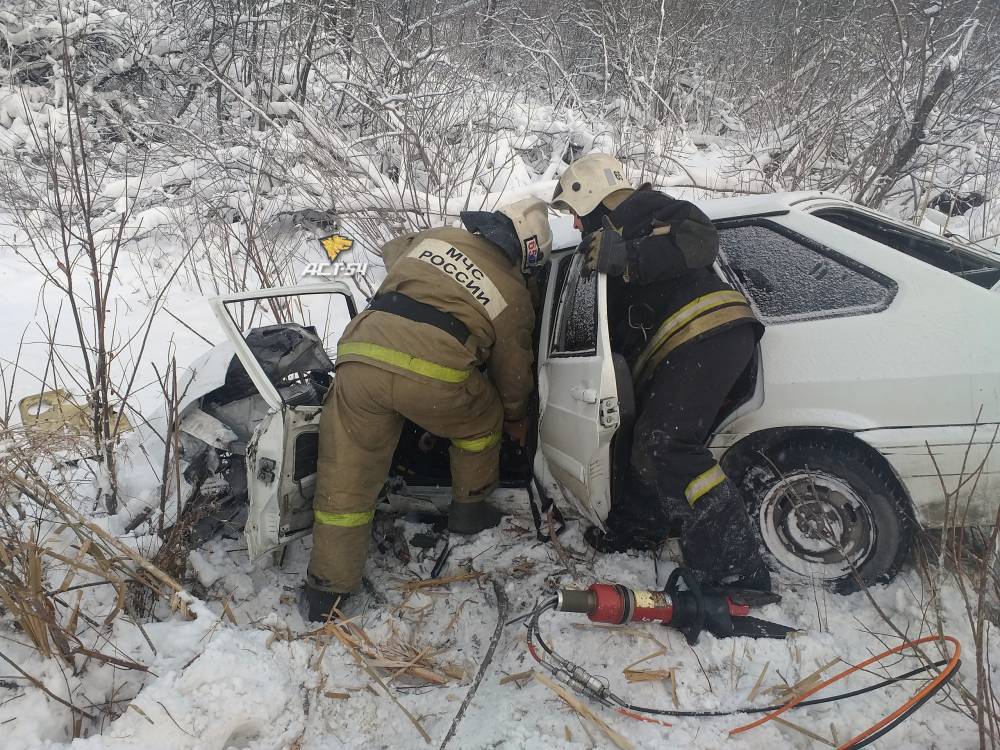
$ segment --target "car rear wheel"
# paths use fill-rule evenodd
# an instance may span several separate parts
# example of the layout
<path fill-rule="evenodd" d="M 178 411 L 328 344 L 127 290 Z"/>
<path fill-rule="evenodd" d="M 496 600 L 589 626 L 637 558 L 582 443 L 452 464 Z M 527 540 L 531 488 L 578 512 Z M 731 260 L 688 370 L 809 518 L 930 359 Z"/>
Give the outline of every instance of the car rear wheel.
<path fill-rule="evenodd" d="M 863 448 L 829 440 L 787 442 L 758 453 L 740 480 L 766 549 L 778 567 L 810 580 L 820 581 L 841 593 L 849 593 L 871 584 L 888 582 L 895 576 L 908 556 L 915 525 L 897 480 Z"/>

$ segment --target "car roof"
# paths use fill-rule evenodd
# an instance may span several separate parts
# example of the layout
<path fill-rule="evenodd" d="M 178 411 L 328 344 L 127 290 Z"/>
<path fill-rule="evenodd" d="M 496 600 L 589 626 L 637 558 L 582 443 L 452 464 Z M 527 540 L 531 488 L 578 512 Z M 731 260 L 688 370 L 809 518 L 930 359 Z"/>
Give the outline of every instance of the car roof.
<path fill-rule="evenodd" d="M 810 199 L 821 198 L 840 201 L 849 204 L 847 200 L 827 192 L 815 191 L 799 191 L 709 199 L 694 202 L 713 220 L 716 221 L 747 216 L 752 216 L 790 210 L 800 203 Z"/>

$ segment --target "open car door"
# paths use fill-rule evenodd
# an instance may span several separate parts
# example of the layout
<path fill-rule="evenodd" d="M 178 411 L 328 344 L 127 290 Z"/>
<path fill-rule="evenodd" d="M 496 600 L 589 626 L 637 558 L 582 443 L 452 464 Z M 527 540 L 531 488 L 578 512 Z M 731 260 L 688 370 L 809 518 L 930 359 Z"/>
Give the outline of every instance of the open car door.
<path fill-rule="evenodd" d="M 554 257 L 547 289 L 539 342 L 539 450 L 536 456 L 536 476 L 551 489 L 554 484 L 580 515 L 603 527 L 611 505 L 611 441 L 619 425 L 619 404 L 607 320 L 606 277 L 602 274 L 582 275 L 583 257 L 573 252 Z"/>
<path fill-rule="evenodd" d="M 264 413 L 255 415 L 245 449 L 249 508 L 245 532 L 250 557 L 253 562 L 270 552 L 280 552 L 288 542 L 308 533 L 313 523 L 312 502 L 315 489 L 319 420 L 324 397 L 332 381 L 337 341 L 356 310 L 349 287 L 339 282 L 254 291 L 215 298 L 210 303 L 248 378 L 265 403 Z"/>

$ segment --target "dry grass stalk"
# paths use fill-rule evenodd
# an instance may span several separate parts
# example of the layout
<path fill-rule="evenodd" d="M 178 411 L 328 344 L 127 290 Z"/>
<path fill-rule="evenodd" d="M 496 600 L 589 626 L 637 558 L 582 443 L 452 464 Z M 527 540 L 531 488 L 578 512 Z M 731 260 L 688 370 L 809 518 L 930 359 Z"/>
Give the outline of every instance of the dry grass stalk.
<path fill-rule="evenodd" d="M 54 485 L 41 474 L 37 466 L 60 466 L 66 456 L 58 454 L 62 444 L 53 442 L 42 445 L 36 434 L 30 440 L 9 431 L 0 437 L 12 443 L 0 456 L 0 522 L 0 603 L 41 657 L 54 659 L 62 671 L 78 673 L 93 665 L 107 665 L 117 669 L 145 672 L 148 668 L 117 649 L 107 638 L 107 631 L 124 609 L 128 584 L 134 582 L 160 596 L 165 589 L 182 600 L 183 588 L 172 578 L 81 512 L 70 501 L 71 486 Z M 0 658 L 18 671 L 29 684 L 69 710 L 71 730 L 76 737 L 84 730 L 84 720 L 96 727 L 102 720 L 96 712 L 76 706 L 72 695 L 65 699 L 49 690 L 46 685 L 0 651 Z M 95 615 L 85 593 L 98 587 L 110 587 L 114 594 L 108 611 Z M 93 708 L 108 712 L 122 701 L 112 700 Z"/>
<path fill-rule="evenodd" d="M 456 608 L 451 617 L 448 623 L 443 630 L 444 633 L 449 633 L 453 629 L 457 622 L 465 605 L 472 601 L 472 599 L 464 599 Z"/>
<path fill-rule="evenodd" d="M 390 684 L 398 677 L 405 675 L 416 679 L 420 681 L 437 685 L 443 685 L 449 683 L 449 678 L 445 675 L 417 665 L 414 661 L 406 662 L 384 659 L 372 659 L 369 663 L 371 667 L 393 671 L 385 684 Z"/>
<path fill-rule="evenodd" d="M 41 551 L 37 544 L 30 542 L 19 544 L 19 539 L 7 536 L 0 539 L 0 602 L 14 618 L 42 656 L 48 658 L 52 656 L 52 639 L 64 647 L 59 649 L 61 657 L 68 661 L 70 654 L 57 625 L 54 606 L 43 594 L 41 566 Z"/>
<path fill-rule="evenodd" d="M 518 557 L 514 559 L 507 573 L 508 577 L 518 579 L 526 577 L 532 573 L 537 566 L 537 561 L 529 558 Z"/>
<path fill-rule="evenodd" d="M 534 678 L 550 689 L 581 717 L 585 718 L 600 729 L 611 742 L 621 750 L 634 750 L 634 747 L 630 741 L 611 727 L 598 716 L 586 705 L 563 687 L 544 674 L 536 672 Z"/>
<path fill-rule="evenodd" d="M 76 603 L 71 607 L 58 596 L 65 592 L 61 587 L 54 591 L 47 591 L 44 586 L 43 558 L 50 557 L 70 567 L 63 580 L 72 579 L 80 571 L 96 577 L 98 582 L 111 584 L 119 593 L 115 606 L 104 619 L 103 626 L 109 626 L 120 612 L 121 594 L 125 588 L 118 572 L 105 563 L 93 565 L 82 562 L 79 555 L 72 557 L 61 555 L 32 541 L 26 541 L 15 532 L 3 529 L 0 533 L 0 601 L 41 655 L 46 658 L 57 656 L 67 665 L 73 666 L 73 656 L 79 655 L 123 668 L 145 670 L 145 666 L 132 661 L 102 653 L 84 646 L 78 634 L 78 627 L 82 617 L 91 625 L 99 624 L 81 613 L 82 590 L 77 590 Z M 64 620 L 59 614 L 60 605 L 70 612 Z"/>
<path fill-rule="evenodd" d="M 624 669 L 623 673 L 628 683 L 659 682 L 669 680 L 673 680 L 674 673 L 674 669 L 652 670 L 646 670 Z"/>
<path fill-rule="evenodd" d="M 822 681 L 822 674 L 829 669 L 842 661 L 838 656 L 797 682 L 793 685 L 789 686 L 785 685 L 779 685 L 768 689 L 767 693 L 774 696 L 781 702 L 786 702 L 795 698 L 801 694 L 810 690 Z"/>
<path fill-rule="evenodd" d="M 636 661 L 626 666 L 623 671 L 631 670 L 638 665 L 650 660 L 666 654 L 666 649 L 661 648 L 655 652 L 639 659 Z"/>
<path fill-rule="evenodd" d="M 167 574 L 140 554 L 126 545 L 107 531 L 86 517 L 65 501 L 46 483 L 36 476 L 16 471 L 9 475 L 9 481 L 16 488 L 33 499 L 44 507 L 56 511 L 76 529 L 86 530 L 92 537 L 92 541 L 99 540 L 120 555 L 126 558 L 154 580 L 175 592 L 181 592 L 185 589 L 172 577 Z"/>
<path fill-rule="evenodd" d="M 658 639 L 649 632 L 633 627 L 614 625 L 608 625 L 592 623 L 574 623 L 572 628 L 579 629 L 589 629 L 612 630 L 624 634 L 631 635 L 648 640 L 659 646 L 663 653 L 669 652 L 669 646 Z"/>
<path fill-rule="evenodd" d="M 438 664 L 432 659 L 439 652 L 430 646 L 419 647 L 394 635 L 382 644 L 374 643 L 355 621 L 331 622 L 305 637 L 320 635 L 335 635 L 341 641 L 349 641 L 357 653 L 364 657 L 369 668 L 390 673 L 386 681 L 386 686 L 404 677 L 418 684 L 444 685 L 455 680 L 465 679 L 465 668 L 452 664 Z"/>
<path fill-rule="evenodd" d="M 239 626 L 234 612 L 231 607 L 229 597 L 222 600 L 223 613 L 226 618 L 234 625 Z"/>
<path fill-rule="evenodd" d="M 42 681 L 31 675 L 0 651 L 0 658 L 10 666 L 20 673 L 25 679 L 52 699 L 68 708 L 76 714 L 78 714 L 92 721 L 96 721 L 96 717 L 71 703 L 49 690 Z"/>
<path fill-rule="evenodd" d="M 382 688 L 384 692 L 403 713 L 418 731 L 427 744 L 431 744 L 431 738 L 419 721 L 396 697 L 375 671 L 368 663 L 366 657 L 361 653 L 353 639 L 335 625 L 328 628 L 328 632 L 336 638 L 347 650 L 362 669 Z"/>
<path fill-rule="evenodd" d="M 473 580 L 478 582 L 487 577 L 487 574 L 475 571 L 443 577 L 425 580 L 408 581 L 401 585 L 400 589 L 405 592 L 411 592 L 431 588 L 435 588 L 448 585 L 452 583 L 468 581 Z"/>
<path fill-rule="evenodd" d="M 817 734 L 806 728 L 796 724 L 782 717 L 778 716 L 773 718 L 773 720 L 784 726 L 792 729 L 812 739 L 822 743 L 828 746 L 836 748 L 837 746 L 834 742 L 822 736 Z"/>
<path fill-rule="evenodd" d="M 145 720 L 151 725 L 155 725 L 155 722 L 149 717 L 147 713 L 140 708 L 133 702 L 129 703 L 126 710 L 131 709 L 137 713 Z"/>
<path fill-rule="evenodd" d="M 501 678 L 499 682 L 500 685 L 505 685 L 513 682 L 517 684 L 532 678 L 534 674 L 534 672 L 530 670 L 528 671 L 507 675 Z"/>
<path fill-rule="evenodd" d="M 585 559 L 582 555 L 576 554 L 567 549 L 561 542 L 557 533 L 555 518 L 555 507 L 554 505 L 549 508 L 546 516 L 546 520 L 549 538 L 552 547 L 563 564 L 570 573 L 576 578 L 580 578 L 580 571 L 576 562 L 581 562 Z"/>
<path fill-rule="evenodd" d="M 762 686 L 764 678 L 770 666 L 770 661 L 768 661 L 762 669 L 748 696 L 748 701 L 752 703 L 755 699 Z"/>

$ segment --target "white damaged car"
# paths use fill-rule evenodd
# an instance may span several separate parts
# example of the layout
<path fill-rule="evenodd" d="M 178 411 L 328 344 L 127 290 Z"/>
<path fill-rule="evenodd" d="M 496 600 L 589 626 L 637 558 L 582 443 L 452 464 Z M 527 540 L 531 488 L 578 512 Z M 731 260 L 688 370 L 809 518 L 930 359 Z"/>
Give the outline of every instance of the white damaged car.
<path fill-rule="evenodd" d="M 994 524 L 1000 501 L 1000 333 L 1000 258 L 975 246 L 939 237 L 831 195 L 811 192 L 714 200 L 698 203 L 719 227 L 722 251 L 717 271 L 744 293 L 767 328 L 756 357 L 719 413 L 710 445 L 729 474 L 743 485 L 770 556 L 780 569 L 846 589 L 891 578 L 906 559 L 916 528 Z M 228 369 L 188 400 L 182 425 L 187 441 L 217 450 L 244 480 L 250 503 L 245 532 L 252 559 L 264 557 L 311 530 L 321 400 L 333 377 L 337 338 L 356 308 L 347 285 L 333 282 L 220 297 L 212 305 L 230 340 Z M 627 466 L 635 400 L 628 364 L 611 350 L 604 275 L 582 276 L 573 233 L 560 227 L 537 327 L 537 429 L 526 450 L 504 441 L 501 472 L 504 487 L 535 487 L 596 524 L 605 520 Z M 384 501 L 398 507 L 437 509 L 450 502 L 447 443 L 406 424 Z"/>

